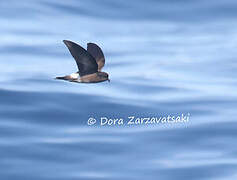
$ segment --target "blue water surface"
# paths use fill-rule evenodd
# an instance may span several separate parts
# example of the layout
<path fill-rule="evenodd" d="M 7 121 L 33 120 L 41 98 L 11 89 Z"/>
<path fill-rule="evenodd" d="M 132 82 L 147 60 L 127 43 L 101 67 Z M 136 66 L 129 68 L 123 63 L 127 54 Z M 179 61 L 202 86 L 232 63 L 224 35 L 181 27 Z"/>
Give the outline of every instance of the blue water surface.
<path fill-rule="evenodd" d="M 0 0 L 0 151 L 0 180 L 92 180 L 97 179 L 120 180 L 154 180 L 161 179 L 168 180 L 181 179 L 194 180 L 198 179 L 219 180 L 237 180 L 237 120 L 237 82 L 236 78 L 237 72 L 237 20 L 237 1 L 233 0 L 218 1 L 172 0 L 66 0 Z M 55 80 L 54 77 L 76 72 L 77 68 L 75 62 L 62 41 L 64 39 L 73 40 L 86 48 L 87 42 L 95 42 L 103 49 L 106 59 L 104 70 L 110 74 L 111 83 L 81 84 Z M 145 124 L 142 118 L 157 118 L 153 123 Z M 109 124 L 101 125 L 101 119 L 111 119 Z M 136 124 L 127 124 L 131 116 L 136 120 Z M 183 115 L 188 117 L 185 122 L 177 118 Z M 167 116 L 173 116 L 176 121 L 168 121 Z M 88 122 L 96 123 L 88 126 Z"/>

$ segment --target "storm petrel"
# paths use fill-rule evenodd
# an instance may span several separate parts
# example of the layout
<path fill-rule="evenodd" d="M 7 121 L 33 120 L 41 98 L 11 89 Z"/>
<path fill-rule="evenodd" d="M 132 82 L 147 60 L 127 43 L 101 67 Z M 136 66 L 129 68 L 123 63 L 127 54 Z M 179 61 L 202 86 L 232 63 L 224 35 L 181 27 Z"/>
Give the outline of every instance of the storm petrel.
<path fill-rule="evenodd" d="M 108 73 L 104 72 L 101 71 L 105 63 L 105 60 L 104 55 L 100 47 L 94 43 L 88 43 L 87 46 L 87 50 L 84 49 L 84 48 L 77 44 L 71 41 L 67 40 L 63 40 L 63 41 L 69 50 L 71 54 L 75 60 L 79 71 L 75 73 L 61 77 L 56 77 L 56 79 L 66 80 L 71 82 L 86 83 L 94 83 L 106 81 L 110 81 Z"/>

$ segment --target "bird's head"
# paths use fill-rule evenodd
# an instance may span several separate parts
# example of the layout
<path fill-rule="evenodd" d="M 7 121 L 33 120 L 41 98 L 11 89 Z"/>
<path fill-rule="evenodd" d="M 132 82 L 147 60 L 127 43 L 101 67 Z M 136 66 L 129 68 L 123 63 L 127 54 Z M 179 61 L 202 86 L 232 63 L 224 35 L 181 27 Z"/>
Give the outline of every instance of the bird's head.
<path fill-rule="evenodd" d="M 104 81 L 108 80 L 110 83 L 109 74 L 105 72 L 98 72 L 98 74 L 102 81 Z"/>

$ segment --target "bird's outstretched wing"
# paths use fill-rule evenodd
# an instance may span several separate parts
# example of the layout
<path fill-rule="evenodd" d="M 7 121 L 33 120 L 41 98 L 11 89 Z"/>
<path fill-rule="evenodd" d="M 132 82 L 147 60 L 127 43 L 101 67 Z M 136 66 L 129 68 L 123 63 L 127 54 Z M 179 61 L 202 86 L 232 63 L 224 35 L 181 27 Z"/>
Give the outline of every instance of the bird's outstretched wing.
<path fill-rule="evenodd" d="M 71 41 L 67 40 L 63 40 L 63 41 L 68 48 L 72 56 L 73 56 L 76 61 L 79 71 L 79 75 L 82 76 L 98 72 L 98 65 L 96 62 L 95 58 L 83 48 L 79 45 Z"/>
<path fill-rule="evenodd" d="M 105 58 L 103 53 L 100 47 L 94 43 L 88 43 L 87 46 L 87 50 L 95 59 L 98 65 L 98 72 L 99 70 L 100 72 L 103 67 L 105 63 Z"/>

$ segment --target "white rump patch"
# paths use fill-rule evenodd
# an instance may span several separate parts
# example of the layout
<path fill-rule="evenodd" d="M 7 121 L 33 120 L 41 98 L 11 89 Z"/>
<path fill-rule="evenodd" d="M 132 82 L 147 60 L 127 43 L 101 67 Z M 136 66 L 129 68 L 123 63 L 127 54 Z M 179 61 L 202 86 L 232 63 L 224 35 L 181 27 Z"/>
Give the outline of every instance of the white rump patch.
<path fill-rule="evenodd" d="M 69 76 L 71 76 L 71 78 L 76 79 L 79 77 L 79 73 L 73 73 Z"/>

